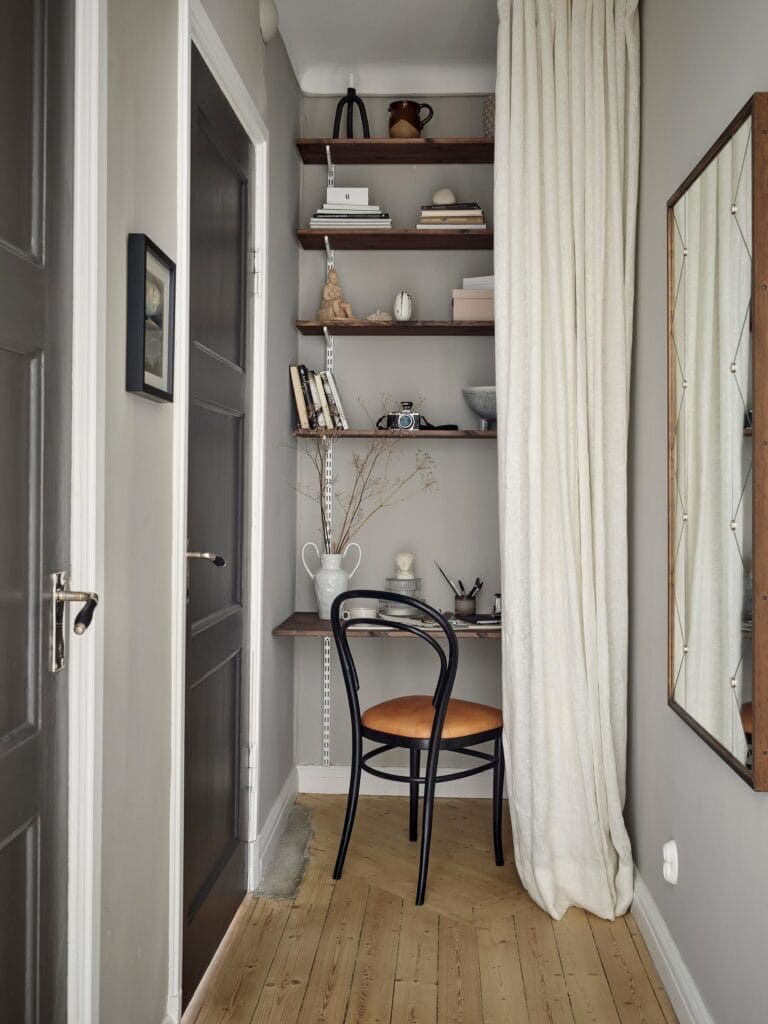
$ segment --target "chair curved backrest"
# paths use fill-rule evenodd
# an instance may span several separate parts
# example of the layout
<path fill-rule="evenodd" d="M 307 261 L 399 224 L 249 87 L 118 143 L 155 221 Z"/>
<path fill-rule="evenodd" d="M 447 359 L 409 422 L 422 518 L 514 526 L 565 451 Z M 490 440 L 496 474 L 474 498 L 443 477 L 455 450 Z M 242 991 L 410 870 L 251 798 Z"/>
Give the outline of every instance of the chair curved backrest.
<path fill-rule="evenodd" d="M 384 591 L 355 589 L 343 592 L 336 597 L 331 607 L 331 619 L 332 629 L 341 664 L 350 711 L 353 722 L 360 722 L 360 710 L 358 697 L 359 677 L 349 644 L 348 631 L 354 625 L 381 626 L 382 618 L 373 617 L 341 620 L 341 609 L 344 602 L 356 599 L 385 601 L 391 604 L 400 604 L 414 609 L 414 617 L 425 617 L 435 623 L 438 629 L 430 629 L 408 622 L 392 621 L 391 625 L 424 640 L 437 654 L 440 665 L 437 682 L 432 700 L 435 711 L 432 733 L 432 740 L 440 737 L 458 666 L 458 645 L 453 628 L 440 612 L 423 602 L 417 599 Z M 438 641 L 440 639 L 447 641 L 447 653 Z"/>

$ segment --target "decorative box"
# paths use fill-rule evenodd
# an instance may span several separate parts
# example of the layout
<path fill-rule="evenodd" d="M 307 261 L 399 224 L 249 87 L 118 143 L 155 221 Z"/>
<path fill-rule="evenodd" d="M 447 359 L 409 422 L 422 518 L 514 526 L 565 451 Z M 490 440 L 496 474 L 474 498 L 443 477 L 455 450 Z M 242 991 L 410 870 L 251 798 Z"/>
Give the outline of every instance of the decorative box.
<path fill-rule="evenodd" d="M 494 321 L 494 291 L 487 289 L 453 289 L 453 321 Z"/>

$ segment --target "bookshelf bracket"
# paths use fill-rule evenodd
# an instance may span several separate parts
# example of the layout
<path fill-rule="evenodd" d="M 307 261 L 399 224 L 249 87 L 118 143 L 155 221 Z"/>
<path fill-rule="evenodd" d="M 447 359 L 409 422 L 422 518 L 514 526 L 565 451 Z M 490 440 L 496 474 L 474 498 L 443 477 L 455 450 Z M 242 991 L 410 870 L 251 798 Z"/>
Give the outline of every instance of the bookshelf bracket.
<path fill-rule="evenodd" d="M 335 169 L 331 154 L 331 149 L 329 144 L 325 144 L 325 150 L 327 169 L 327 181 L 328 187 L 333 187 L 335 182 Z"/>
<path fill-rule="evenodd" d="M 329 236 L 324 234 L 324 242 L 326 253 L 327 270 L 329 271 L 335 267 L 335 254 L 333 249 L 330 244 Z"/>

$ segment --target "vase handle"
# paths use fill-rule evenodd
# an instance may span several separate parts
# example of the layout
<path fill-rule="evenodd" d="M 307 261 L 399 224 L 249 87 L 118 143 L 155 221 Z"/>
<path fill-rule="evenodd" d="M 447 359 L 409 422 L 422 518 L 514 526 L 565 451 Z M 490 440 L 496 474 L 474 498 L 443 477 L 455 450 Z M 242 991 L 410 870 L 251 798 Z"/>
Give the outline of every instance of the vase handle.
<path fill-rule="evenodd" d="M 305 550 L 309 547 L 314 548 L 318 561 L 320 561 L 320 553 L 316 543 L 309 541 L 302 546 L 301 553 L 301 560 L 305 569 L 310 577 L 313 581 L 316 575 L 312 572 L 307 564 L 305 557 Z"/>
<path fill-rule="evenodd" d="M 358 558 L 354 568 L 347 574 L 350 580 L 359 567 L 362 556 L 360 545 L 356 542 L 350 542 L 345 549 L 342 559 L 343 560 L 352 547 L 357 548 Z"/>

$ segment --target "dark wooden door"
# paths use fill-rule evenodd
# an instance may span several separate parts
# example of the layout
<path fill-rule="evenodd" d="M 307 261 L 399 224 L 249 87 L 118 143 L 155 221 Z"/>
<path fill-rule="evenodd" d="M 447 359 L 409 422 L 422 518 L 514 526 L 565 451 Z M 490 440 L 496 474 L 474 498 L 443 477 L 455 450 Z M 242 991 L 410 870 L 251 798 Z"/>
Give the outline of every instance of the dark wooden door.
<path fill-rule="evenodd" d="M 71 364 L 73 5 L 65 0 L 0 0 L 0 1022 L 59 1024 L 66 1019 L 66 969 L 67 674 L 50 672 L 49 629 L 52 621 L 48 574 L 69 568 L 69 439 Z"/>
<path fill-rule="evenodd" d="M 184 903 L 183 996 L 186 1005 L 246 892 L 245 846 L 240 837 L 241 782 L 241 693 L 244 655 L 243 566 L 244 452 L 246 437 L 246 339 L 249 310 L 247 281 L 250 141 L 196 50 L 192 52 L 190 371 L 188 535 L 189 551 L 217 553 L 227 561 L 224 567 L 202 558 L 188 559 L 188 616 L 185 766 Z"/>

